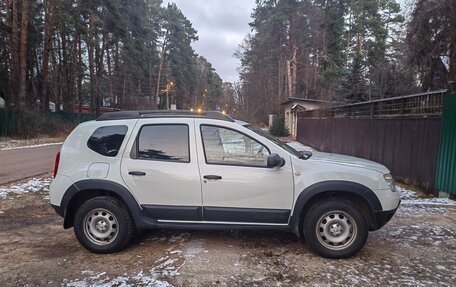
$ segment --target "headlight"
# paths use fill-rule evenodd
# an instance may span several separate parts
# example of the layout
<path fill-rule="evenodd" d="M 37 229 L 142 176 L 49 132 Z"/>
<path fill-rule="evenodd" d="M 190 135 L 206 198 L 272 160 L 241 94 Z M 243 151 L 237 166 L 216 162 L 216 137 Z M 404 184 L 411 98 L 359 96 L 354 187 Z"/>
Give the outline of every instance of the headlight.
<path fill-rule="evenodd" d="M 387 183 L 392 191 L 394 192 L 396 191 L 394 183 L 394 180 L 391 174 L 389 173 L 384 175 L 384 178 Z"/>

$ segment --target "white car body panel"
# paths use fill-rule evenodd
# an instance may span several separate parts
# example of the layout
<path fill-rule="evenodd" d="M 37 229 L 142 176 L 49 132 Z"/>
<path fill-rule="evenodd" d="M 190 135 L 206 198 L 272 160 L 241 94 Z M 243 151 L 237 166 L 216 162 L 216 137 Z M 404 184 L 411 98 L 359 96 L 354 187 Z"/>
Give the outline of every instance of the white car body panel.
<path fill-rule="evenodd" d="M 120 174 L 120 167 L 122 152 L 127 144 L 128 140 L 137 121 L 135 118 L 130 120 L 116 121 L 110 121 L 101 123 L 96 121 L 90 121 L 82 123 L 71 132 L 64 142 L 60 151 L 60 162 L 57 175 L 51 184 L 50 189 L 50 193 L 52 198 L 51 203 L 55 205 L 59 205 L 65 192 L 71 184 L 67 184 L 70 180 L 72 184 L 82 180 L 89 179 L 89 169 L 92 163 L 101 163 L 109 165 L 107 175 L 101 179 L 115 182 L 120 184 L 124 184 Z M 127 126 L 128 129 L 123 142 L 116 157 L 106 157 L 88 148 L 87 142 L 90 137 L 97 128 L 107 126 L 117 126 L 122 125 Z"/>
<path fill-rule="evenodd" d="M 198 152 L 199 166 L 202 177 L 206 175 L 218 175 L 222 176 L 222 180 L 205 180 L 202 178 L 202 184 L 203 206 L 251 208 L 291 209 L 293 201 L 293 181 L 292 166 L 288 155 L 284 151 L 264 142 L 264 138 L 245 128 L 235 123 L 221 121 L 217 120 L 195 119 L 196 138 L 198 147 Z M 277 153 L 283 157 L 287 158 L 284 166 L 280 168 L 269 168 L 227 165 L 206 164 L 202 141 L 200 125 L 202 124 L 219 126 L 234 129 L 255 139 L 269 148 L 272 153 Z"/>
<path fill-rule="evenodd" d="M 362 166 L 360 161 L 357 165 L 346 164 L 341 162 L 335 163 L 328 160 L 313 159 L 313 155 L 310 159 L 304 160 L 292 157 L 293 164 L 295 172 L 295 178 L 294 178 L 296 194 L 295 199 L 308 187 L 314 184 L 330 180 L 335 180 L 355 182 L 370 188 L 377 196 L 382 206 L 383 210 L 391 210 L 397 207 L 400 200 L 399 193 L 392 191 L 384 179 L 383 174 L 371 168 L 366 168 Z M 377 164 L 379 169 L 389 172 L 384 166 Z"/>
<path fill-rule="evenodd" d="M 202 206 L 200 174 L 199 172 L 194 131 L 193 119 L 184 118 L 170 119 L 166 119 L 166 124 L 184 124 L 189 126 L 190 163 L 164 161 L 154 160 L 132 159 L 129 152 L 132 150 L 135 138 L 142 126 L 146 125 L 163 124 L 163 119 L 151 119 L 140 119 L 137 124 L 133 132 L 135 136 L 130 139 L 126 147 L 122 157 L 121 170 L 122 179 L 133 194 L 140 204 L 163 205 Z M 146 173 L 146 176 L 137 176 L 129 175 L 129 171 L 142 171 Z"/>
<path fill-rule="evenodd" d="M 53 180 L 50 185 L 50 203 L 53 205 L 60 206 L 60 204 L 64 195 L 66 190 L 72 185 L 73 185 L 74 181 L 69 177 L 61 174 L 57 174 L 55 178 Z"/>

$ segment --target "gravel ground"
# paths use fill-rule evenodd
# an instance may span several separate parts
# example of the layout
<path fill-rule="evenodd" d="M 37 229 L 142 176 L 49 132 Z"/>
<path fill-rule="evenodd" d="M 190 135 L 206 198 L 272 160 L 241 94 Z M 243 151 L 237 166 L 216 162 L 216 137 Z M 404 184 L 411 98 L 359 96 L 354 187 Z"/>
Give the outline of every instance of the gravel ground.
<path fill-rule="evenodd" d="M 456 205 L 454 201 L 443 199 L 421 199 L 408 189 L 399 188 L 403 196 L 403 203 L 392 221 L 379 231 L 370 233 L 366 246 L 356 257 L 344 260 L 329 260 L 320 257 L 311 252 L 307 246 L 290 233 L 275 231 L 209 231 L 155 230 L 139 235 L 127 249 L 117 254 L 103 255 L 92 254 L 81 247 L 75 239 L 72 229 L 66 230 L 62 229 L 62 219 L 56 215 L 49 205 L 48 192 L 49 179 L 33 179 L 0 188 L 0 276 L 3 286 L 222 286 L 388 286 L 453 286 L 456 281 Z"/>

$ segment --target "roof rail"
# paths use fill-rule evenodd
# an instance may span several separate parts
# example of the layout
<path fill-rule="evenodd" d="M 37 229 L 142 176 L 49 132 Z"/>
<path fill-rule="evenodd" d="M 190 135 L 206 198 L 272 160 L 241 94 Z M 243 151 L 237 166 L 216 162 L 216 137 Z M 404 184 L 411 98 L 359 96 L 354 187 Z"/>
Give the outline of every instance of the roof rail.
<path fill-rule="evenodd" d="M 214 111 L 205 111 L 201 112 L 185 110 L 145 110 L 141 111 L 121 111 L 104 113 L 96 119 L 99 121 L 117 120 L 126 119 L 152 118 L 181 118 L 185 117 L 198 118 L 206 118 L 211 119 L 222 120 L 232 122 L 236 121 L 233 118 L 220 112 Z"/>

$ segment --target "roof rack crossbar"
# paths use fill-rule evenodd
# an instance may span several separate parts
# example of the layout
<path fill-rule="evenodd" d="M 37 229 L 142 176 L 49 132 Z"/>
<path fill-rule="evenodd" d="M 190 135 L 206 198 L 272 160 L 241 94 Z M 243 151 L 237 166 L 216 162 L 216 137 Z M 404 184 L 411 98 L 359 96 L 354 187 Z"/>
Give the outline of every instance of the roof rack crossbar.
<path fill-rule="evenodd" d="M 121 111 L 104 113 L 96 119 L 99 121 L 115 120 L 128 119 L 151 118 L 161 118 L 159 117 L 168 118 L 185 117 L 214 119 L 227 121 L 234 122 L 233 118 L 220 112 L 214 111 L 209 111 L 199 112 L 184 110 L 143 110 L 141 111 Z"/>

